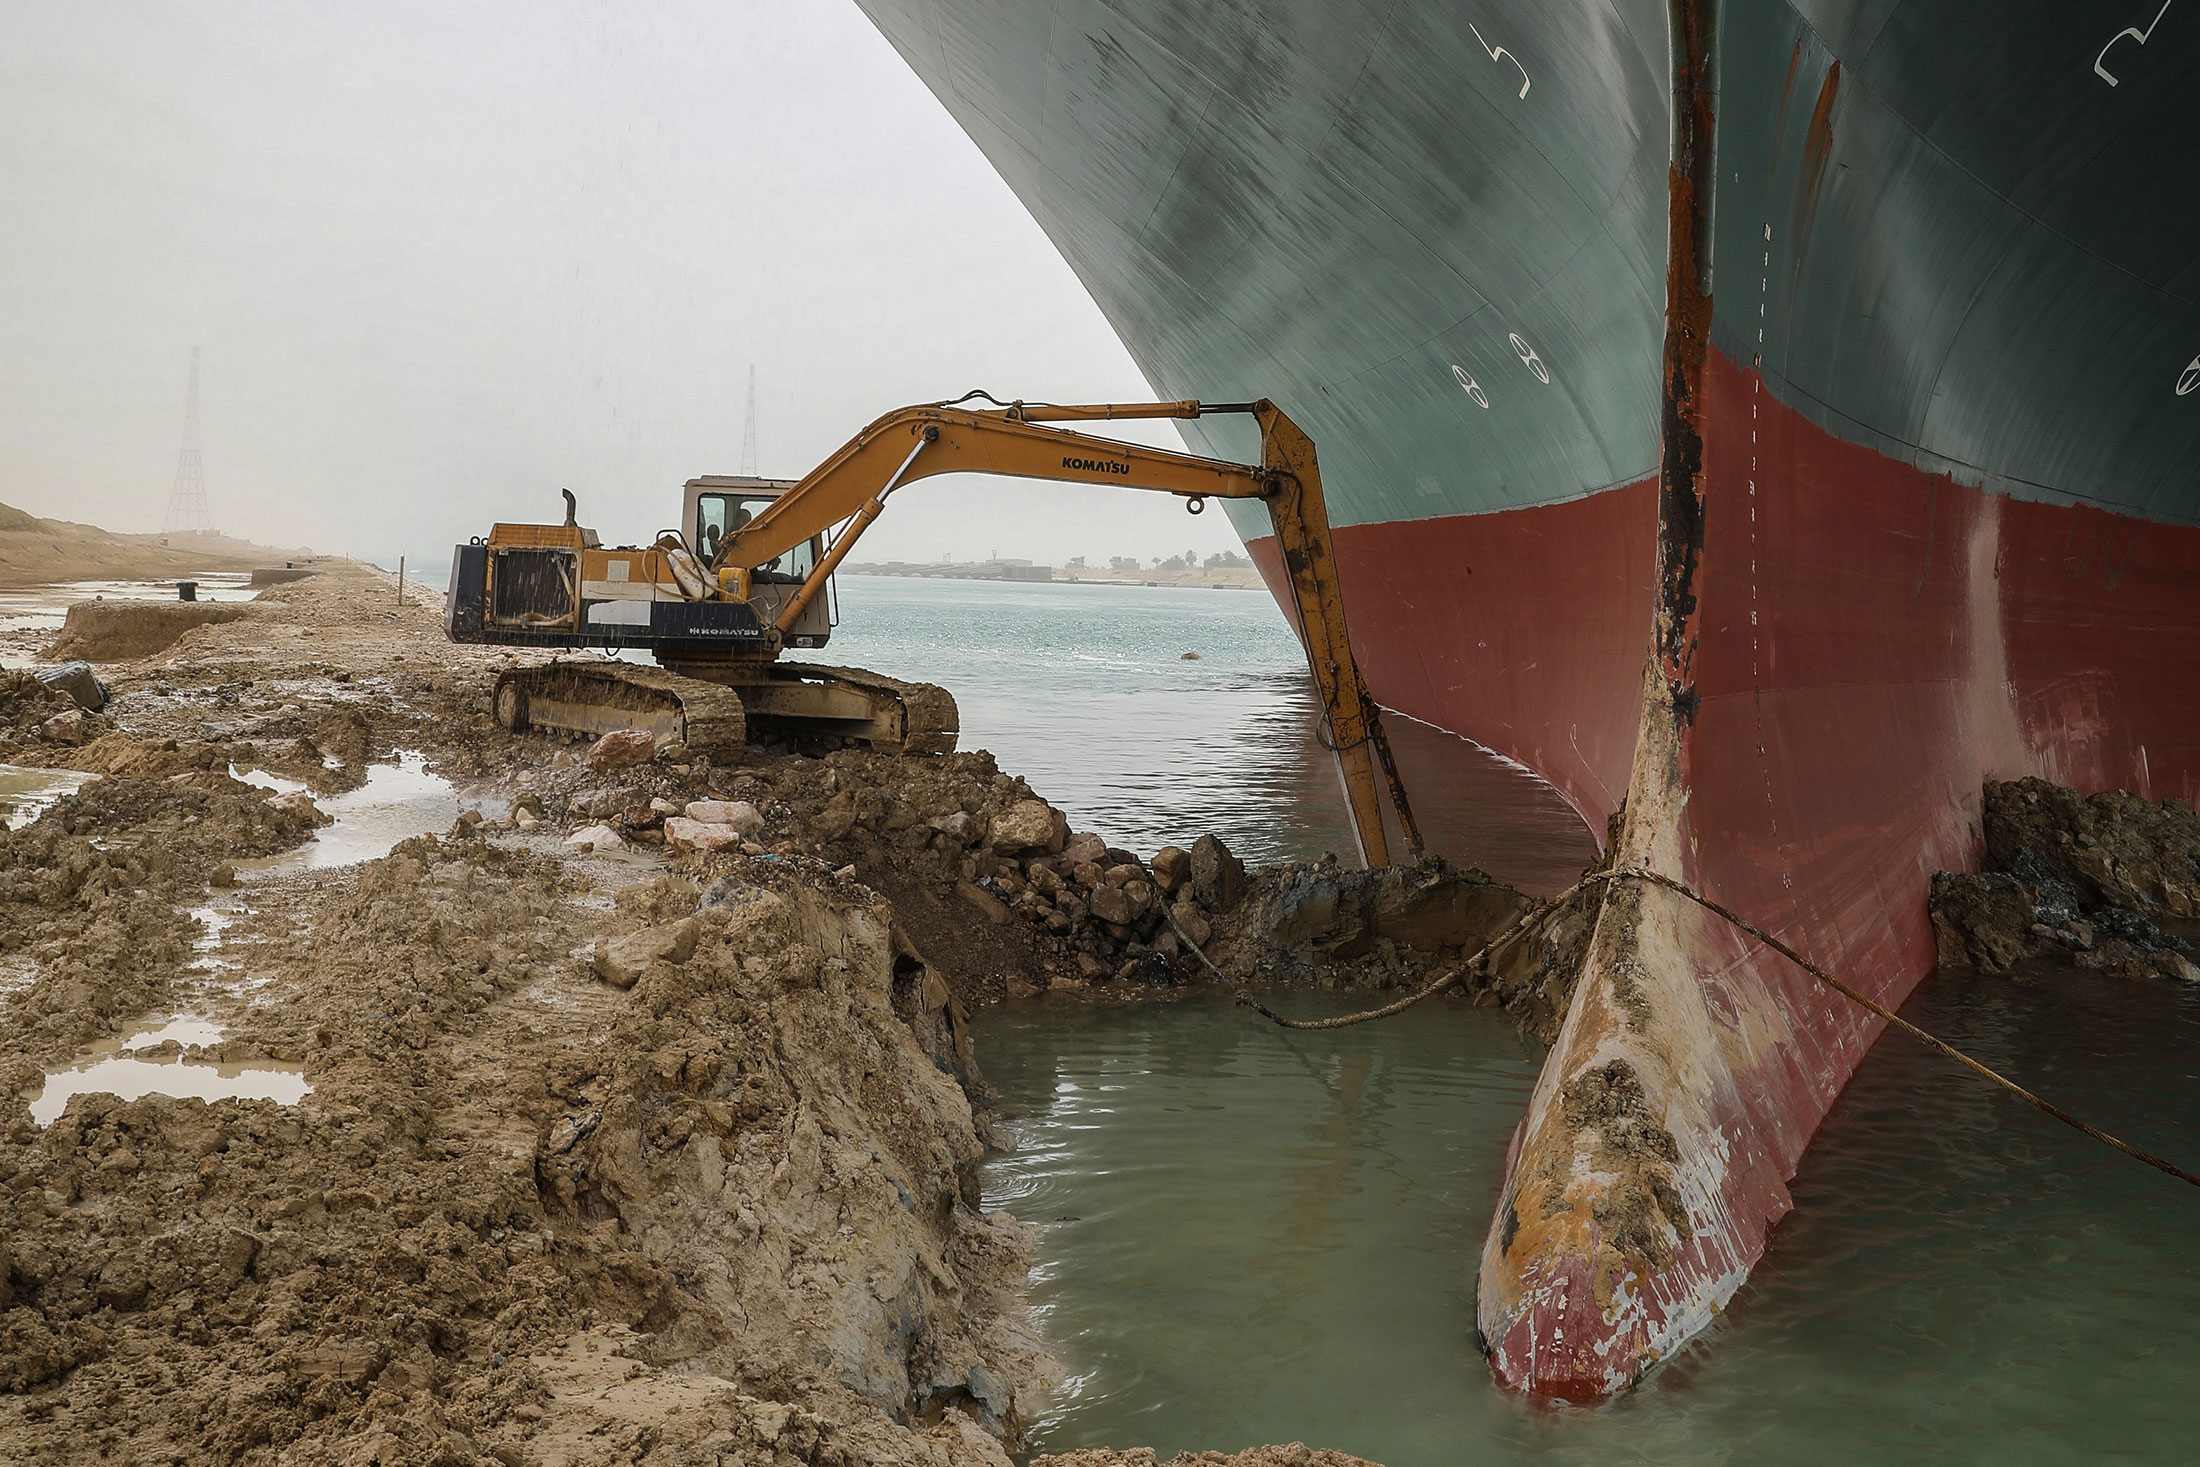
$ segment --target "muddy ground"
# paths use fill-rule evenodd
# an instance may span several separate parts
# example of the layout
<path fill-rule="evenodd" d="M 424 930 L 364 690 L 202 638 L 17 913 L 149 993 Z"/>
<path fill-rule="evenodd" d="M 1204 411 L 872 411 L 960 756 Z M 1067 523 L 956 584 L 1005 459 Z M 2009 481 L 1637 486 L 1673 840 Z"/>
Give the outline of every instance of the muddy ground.
<path fill-rule="evenodd" d="M 1000 1463 L 1055 1372 L 1022 1309 L 1031 1230 L 977 1204 L 987 1099 L 966 1016 L 1006 994 L 1058 990 L 1065 1001 L 1153 1001 L 1206 980 L 1195 940 L 1236 980 L 1416 983 L 1517 917 L 1528 900 L 1465 870 L 1364 877 L 1316 864 L 1249 873 L 1211 839 L 1143 857 L 1082 833 L 983 753 L 908 761 L 860 751 L 759 751 L 724 769 L 671 749 L 624 768 L 592 768 L 583 745 L 501 731 L 487 717 L 489 684 L 514 655 L 446 642 L 436 596 L 336 563 L 218 624 L 125 629 L 133 659 L 99 666 L 113 699 L 95 713 L 25 676 L 0 677 L 0 760 L 100 775 L 0 844 L 0 1460 L 69 1463 Z M 137 1056 L 157 1063 L 302 1072 L 306 1100 L 77 1097 L 48 1125 L 31 1116 L 45 1074 L 177 1014 L 209 1027 Z M 470 812 L 359 864 L 317 870 L 265 860 L 318 838 L 319 809 L 404 749 L 453 783 Z M 1585 914 L 1560 910 L 1479 993 L 1539 1028 L 1564 1005 L 1548 969 Z M 684 811 L 696 800 L 748 805 L 739 842 L 683 845 Z M 1345 1459 L 1271 1447 L 1261 1463 Z"/>

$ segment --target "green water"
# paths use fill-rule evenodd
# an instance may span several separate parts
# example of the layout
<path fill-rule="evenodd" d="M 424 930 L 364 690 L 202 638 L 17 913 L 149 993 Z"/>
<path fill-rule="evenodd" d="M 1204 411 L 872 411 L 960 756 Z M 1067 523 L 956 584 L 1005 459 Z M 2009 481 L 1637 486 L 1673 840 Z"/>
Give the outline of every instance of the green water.
<path fill-rule="evenodd" d="M 1501 1180 L 1503 1150 L 1541 1062 L 1502 1016 L 1449 1004 L 1331 1035 L 1277 1032 L 1219 1000 L 1159 1008 L 1092 1006 L 1049 999 L 1009 1004 L 980 1016 L 979 1060 L 1002 1095 L 1011 1149 L 986 1165 L 986 1203 L 1046 1225 L 1033 1291 L 1045 1330 L 1073 1377 L 1037 1424 L 1036 1448 L 1149 1445 L 1167 1453 L 1301 1439 L 1390 1463 L 2183 1461 L 2199 1458 L 2200 1193 L 2068 1132 L 1911 1042 L 1886 1040 L 1865 1063 L 1811 1150 L 1769 1254 L 1722 1321 L 1632 1395 L 1598 1409 L 1538 1407 L 1497 1389 L 1473 1342 L 1473 1267 Z M 2022 979 L 1940 974 L 1913 999 L 1906 1014 L 2143 1147 L 2200 1158 L 2200 992 L 2063 971 Z"/>

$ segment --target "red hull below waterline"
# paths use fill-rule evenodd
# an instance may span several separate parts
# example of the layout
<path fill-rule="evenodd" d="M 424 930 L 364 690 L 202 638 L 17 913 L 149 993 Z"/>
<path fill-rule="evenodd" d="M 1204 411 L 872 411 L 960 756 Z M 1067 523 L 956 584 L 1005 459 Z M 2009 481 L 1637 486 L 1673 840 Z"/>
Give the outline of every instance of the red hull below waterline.
<path fill-rule="evenodd" d="M 1607 819 L 1624 796 L 1641 713 L 1635 691 L 1649 634 L 1656 503 L 1655 482 L 1645 481 L 1572 502 L 1485 515 L 1346 526 L 1332 531 L 1339 572 L 1346 590 L 1355 656 L 1382 706 L 1468 738 L 1537 772 L 1564 796 L 1602 842 Z M 1273 537 L 1249 541 L 1249 552 L 1279 605 L 1290 606 Z"/>
<path fill-rule="evenodd" d="M 1899 1006 L 1935 961 L 1926 897 L 1933 871 L 1976 866 L 1982 782 L 2035 774 L 2088 791 L 2129 787 L 2153 799 L 2200 794 L 2200 530 L 1990 495 L 1839 439 L 1771 400 L 1758 376 L 1714 352 L 1704 370 L 1704 527 L 1695 591 L 1694 713 L 1671 739 L 1646 718 L 1641 761 L 1673 758 L 1678 781 L 1664 792 L 1641 780 L 1644 861 L 1740 913 L 1888 1007 Z M 1499 1377 L 1517 1389 L 1582 1400 L 1624 1387 L 1702 1326 L 1744 1280 L 1790 1201 L 1788 1186 L 1810 1140 L 1883 1022 L 1680 896 L 1640 885 L 1614 895 L 1567 1020 L 1509 1156 L 1507 1195 L 1492 1226 L 1481 1267 L 1482 1324 Z M 1634 1151 L 1580 1118 L 1586 1085 L 1666 1138 Z"/>

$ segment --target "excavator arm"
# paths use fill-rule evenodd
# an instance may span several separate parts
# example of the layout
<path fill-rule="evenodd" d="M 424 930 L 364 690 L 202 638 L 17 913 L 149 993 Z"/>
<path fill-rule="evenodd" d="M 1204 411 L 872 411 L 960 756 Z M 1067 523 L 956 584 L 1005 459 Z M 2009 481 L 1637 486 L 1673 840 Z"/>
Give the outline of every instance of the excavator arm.
<path fill-rule="evenodd" d="M 1068 406 L 1014 403 L 992 412 L 948 404 L 904 408 L 875 421 L 745 526 L 724 537 L 712 569 L 738 573 L 765 564 L 815 536 L 842 526 L 798 592 L 780 609 L 779 627 L 791 627 L 899 487 L 918 479 L 946 473 L 978 473 L 1168 492 L 1198 504 L 1209 498 L 1262 500 L 1268 508 L 1292 594 L 1292 609 L 1323 704 L 1330 745 L 1336 754 L 1362 857 L 1371 867 L 1390 864 L 1376 770 L 1387 783 L 1411 852 L 1417 858 L 1423 848 L 1379 716 L 1363 685 L 1349 640 L 1314 445 L 1271 401 L 1211 406 L 1190 400 L 1149 404 Z M 1244 465 L 1096 437 L 1054 423 L 1152 418 L 1190 419 L 1223 412 L 1250 414 L 1261 428 L 1262 462 Z"/>

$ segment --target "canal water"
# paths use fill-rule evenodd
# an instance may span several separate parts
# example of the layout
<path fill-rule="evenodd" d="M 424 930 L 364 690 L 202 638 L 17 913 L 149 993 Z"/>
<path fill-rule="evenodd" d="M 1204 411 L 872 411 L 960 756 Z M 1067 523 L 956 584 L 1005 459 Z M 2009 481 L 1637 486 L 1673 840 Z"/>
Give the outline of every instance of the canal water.
<path fill-rule="evenodd" d="M 958 699 L 964 749 L 985 748 L 1083 827 L 1094 828 L 1118 845 L 1147 852 L 1212 830 L 1250 862 L 1352 851 L 1355 843 L 1332 759 L 1317 741 L 1319 707 L 1299 644 L 1265 591 L 1054 583 L 1030 584 L 844 576 L 837 583 L 842 621 L 822 659 L 946 685 Z M 1570 884 L 1596 853 L 1595 839 L 1563 800 L 1540 779 L 1468 742 L 1395 715 L 1385 722 L 1430 849 L 1471 863 L 1523 889 L 1552 893 Z"/>
<path fill-rule="evenodd" d="M 1034 1302 L 1071 1379 L 1036 1422 L 1036 1449 L 1146 1445 L 1168 1453 L 1302 1439 L 1391 1464 L 2175 1461 L 2195 1456 L 2193 1323 L 2200 1310 L 2200 1193 L 2057 1125 L 1900 1035 L 1877 1046 L 1830 1117 L 1794 1186 L 1796 1209 L 1725 1318 L 1635 1393 L 1598 1409 L 1538 1407 L 1497 1388 L 1473 1341 L 1475 1263 L 1500 1185 L 1504 1147 L 1540 1064 L 1503 1015 L 1439 1002 L 1386 1022 L 1313 1035 L 1275 1030 L 1222 1000 L 1151 1009 L 1036 1000 L 1010 1003 L 979 1016 L 979 1063 L 1002 1095 L 1009 1149 L 984 1168 L 985 1202 L 1043 1225 Z M 2200 1157 L 2200 991 L 2045 969 L 2021 978 L 1943 973 L 1921 987 L 1906 1015 L 2137 1144 L 2191 1161 Z M 1339 1011 L 1308 994 L 1306 1013 Z"/>
<path fill-rule="evenodd" d="M 1380 1024 L 1315 1035 L 1276 1031 L 1223 1001 L 1116 1007 L 1048 999 L 1005 1004 L 978 1016 L 980 1067 L 1002 1094 L 1009 1148 L 985 1167 L 986 1202 L 1042 1224 L 1034 1299 L 1071 1379 L 1036 1422 L 1037 1449 L 1146 1445 L 1167 1453 L 1300 1439 L 1391 1463 L 2166 1461 L 2195 1458 L 2193 1319 L 2200 1316 L 2200 1193 L 2066 1130 L 1900 1035 L 1876 1047 L 1829 1118 L 1794 1185 L 1795 1208 L 1726 1317 L 1635 1393 L 1596 1410 L 1533 1406 L 1496 1388 L 1474 1341 L 1474 1266 L 1501 1181 L 1503 1151 L 1541 1062 L 1503 1015 L 1441 1001 Z M 1351 843 L 1298 647 L 1269 598 L 1257 592 L 846 578 L 831 659 L 948 683 L 958 694 L 965 738 L 1115 841 L 1147 849 L 1213 828 L 1251 860 L 1312 855 Z M 2136 1144 L 2191 1162 L 2200 1156 L 2200 989 L 2046 968 L 2016 978 L 1942 973 L 1919 988 L 1908 1016 Z M 1393 719 L 1431 844 L 1532 890 L 1563 888 L 1594 849 L 1583 824 L 1541 783 L 1468 743 Z M 1307 994 L 1304 1010 L 1336 1012 L 1337 999 Z"/>

